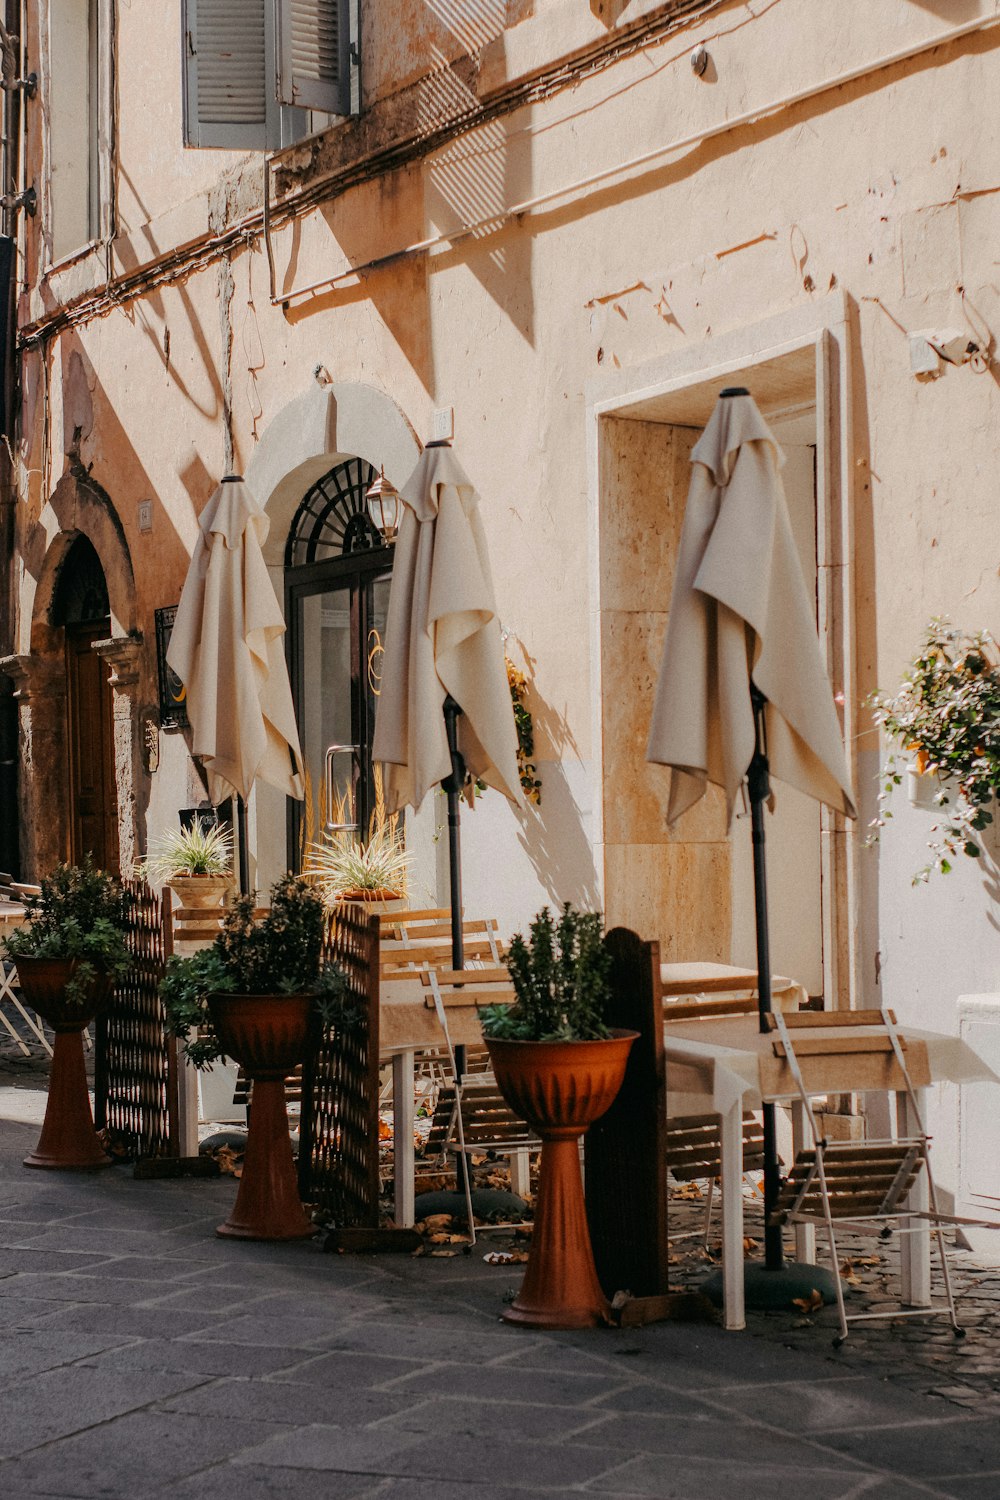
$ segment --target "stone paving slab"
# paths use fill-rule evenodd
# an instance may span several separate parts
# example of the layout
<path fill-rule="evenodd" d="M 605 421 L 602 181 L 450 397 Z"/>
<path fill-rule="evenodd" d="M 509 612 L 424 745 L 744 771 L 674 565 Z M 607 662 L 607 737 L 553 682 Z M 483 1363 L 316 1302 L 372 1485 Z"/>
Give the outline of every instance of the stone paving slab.
<path fill-rule="evenodd" d="M 69 1365 L 42 1373 L 4 1392 L 2 1400 L 4 1419 L 0 1432 L 0 1458 L 9 1458 L 66 1437 L 196 1386 L 202 1377 L 181 1373 L 130 1372 L 126 1377 L 114 1369 L 98 1371 L 83 1365 Z"/>
<path fill-rule="evenodd" d="M 0 1263 L 0 1430 L 10 1456 L 0 1460 L 2 1500 L 305 1500 L 522 1500 L 531 1495 L 595 1495 L 607 1500 L 750 1500 L 807 1494 L 810 1500 L 995 1500 L 1000 1493 L 999 1273 L 962 1274 L 967 1317 L 977 1325 L 960 1350 L 948 1333 L 892 1324 L 861 1333 L 836 1355 L 824 1319 L 754 1316 L 745 1335 L 700 1323 L 548 1334 L 506 1327 L 498 1319 L 521 1271 L 483 1264 L 494 1238 L 451 1260 L 324 1255 L 313 1242 L 274 1246 L 225 1242 L 211 1233 L 233 1202 L 234 1180 L 137 1182 L 122 1168 L 84 1176 L 30 1173 L 19 1162 L 34 1132 L 8 1129 L 0 1100 Z"/>
<path fill-rule="evenodd" d="M 153 1488 L 193 1474 L 227 1456 L 234 1448 L 252 1450 L 282 1430 L 275 1424 L 230 1419 L 223 1423 L 215 1418 L 178 1413 L 144 1412 L 133 1412 L 79 1434 L 50 1443 L 3 1465 L 0 1475 L 5 1493 L 13 1496 L 62 1495 L 69 1497 L 103 1497 L 107 1500 L 138 1500 Z"/>

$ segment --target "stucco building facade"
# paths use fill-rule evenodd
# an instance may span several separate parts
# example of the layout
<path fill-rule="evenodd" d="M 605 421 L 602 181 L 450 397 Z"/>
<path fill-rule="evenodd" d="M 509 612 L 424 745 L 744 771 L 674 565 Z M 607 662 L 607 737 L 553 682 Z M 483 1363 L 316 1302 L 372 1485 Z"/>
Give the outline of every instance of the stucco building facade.
<path fill-rule="evenodd" d="M 1000 21 L 990 0 L 754 0 L 366 0 L 293 7 L 256 0 L 26 2 L 7 11 L 39 90 L 16 92 L 20 146 L 7 176 L 37 190 L 37 214 L 18 213 L 18 414 L 8 501 L 13 517 L 3 669 L 17 691 L 21 868 L 27 877 L 95 842 L 127 874 L 149 838 L 202 796 L 183 729 L 165 723 L 157 665 L 157 613 L 177 603 L 202 508 L 224 472 L 243 472 L 270 519 L 267 559 L 288 611 L 301 733 L 314 789 L 332 744 L 364 743 L 371 665 L 392 569 L 386 548 L 343 552 L 344 535 L 375 472 L 402 486 L 426 440 L 447 432 L 480 493 L 510 658 L 528 676 L 542 803 L 518 813 L 489 793 L 464 820 L 466 902 L 514 929 L 546 901 L 588 904 L 660 941 L 666 958 L 753 962 L 750 851 L 744 819 L 728 833 L 716 798 L 665 829 L 667 773 L 643 758 L 693 444 L 723 384 L 748 385 L 786 449 L 786 484 L 862 811 L 859 828 L 780 793 L 772 831 L 774 962 L 835 1006 L 888 1001 L 903 1019 L 957 1030 L 961 995 L 993 993 L 1000 968 L 993 877 L 972 862 L 933 888 L 913 889 L 927 818 L 901 805 L 876 850 L 864 848 L 880 752 L 863 704 L 875 686 L 893 686 L 931 613 L 988 629 L 1000 603 L 994 496 L 998 394 L 995 368 L 998 124 L 985 106 L 1000 84 Z M 265 788 L 251 807 L 251 847 L 261 885 L 296 857 L 302 830 Z M 445 894 L 441 811 L 431 800 L 409 826 L 421 899 Z M 982 355 L 914 373 L 910 335 L 934 328 L 964 332 Z M 964 1103 L 941 1094 L 935 1124 L 953 1157 L 950 1190 L 987 1210 L 988 1183 L 958 1180 Z M 988 1008 L 961 1011 L 987 1040 Z"/>

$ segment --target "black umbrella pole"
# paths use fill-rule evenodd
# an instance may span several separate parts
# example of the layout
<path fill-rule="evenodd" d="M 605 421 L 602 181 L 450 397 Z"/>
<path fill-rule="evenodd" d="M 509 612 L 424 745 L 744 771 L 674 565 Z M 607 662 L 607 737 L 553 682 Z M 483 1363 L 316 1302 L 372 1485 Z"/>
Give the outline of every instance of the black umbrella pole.
<path fill-rule="evenodd" d="M 249 893 L 250 889 L 248 843 L 247 832 L 247 813 L 246 804 L 242 796 L 236 796 L 235 801 L 237 832 L 239 884 L 241 894 L 245 895 Z"/>
<path fill-rule="evenodd" d="M 751 810 L 756 940 L 757 952 L 759 1029 L 762 1034 L 769 1033 L 768 1016 L 772 1008 L 764 812 L 770 789 L 764 722 L 765 699 L 756 688 L 752 688 L 755 729 L 755 753 L 747 774 Z M 779 1271 L 784 1267 L 781 1227 L 770 1222 L 777 1203 L 781 1185 L 774 1104 L 764 1103 L 762 1112 L 764 1142 L 765 1270 Z"/>
<path fill-rule="evenodd" d="M 461 864 L 459 799 L 464 785 L 466 771 L 465 764 L 457 743 L 457 721 L 462 709 L 449 694 L 444 701 L 444 716 L 452 770 L 450 776 L 442 783 L 447 795 L 449 843 L 450 899 L 452 935 L 452 967 L 457 970 L 464 968 L 464 950 L 462 922 Z"/>
<path fill-rule="evenodd" d="M 443 702 L 447 739 L 452 769 L 450 776 L 442 783 L 447 795 L 448 819 L 450 897 L 452 940 L 452 965 L 456 971 L 464 968 L 463 914 L 462 905 L 460 827 L 460 796 L 465 780 L 465 764 L 457 743 L 457 721 L 462 709 L 449 694 Z M 465 1196 L 469 1189 L 469 1164 L 464 1154 L 458 1153 L 458 1190 Z M 466 1065 L 466 1049 L 463 1044 L 455 1047 L 455 1066 L 458 1084 L 464 1076 Z"/>
<path fill-rule="evenodd" d="M 768 1032 L 766 1017 L 771 1008 L 771 982 L 767 902 L 764 817 L 764 801 L 751 800 L 751 806 L 757 948 L 759 1024 L 761 1033 Z M 783 1266 L 782 1238 L 780 1225 L 771 1225 L 770 1218 L 780 1192 L 780 1171 L 777 1148 L 775 1106 L 765 1102 L 762 1111 L 763 1133 L 765 1227 L 765 1266 L 768 1271 L 780 1271 Z"/>

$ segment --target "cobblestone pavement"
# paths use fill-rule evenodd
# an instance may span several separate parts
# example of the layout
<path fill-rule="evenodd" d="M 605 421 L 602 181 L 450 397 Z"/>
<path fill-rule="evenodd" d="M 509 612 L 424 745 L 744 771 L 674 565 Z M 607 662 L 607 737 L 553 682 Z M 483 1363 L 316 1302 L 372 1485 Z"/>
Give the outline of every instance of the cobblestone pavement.
<path fill-rule="evenodd" d="M 826 1318 L 754 1317 L 745 1335 L 698 1323 L 542 1335 L 497 1321 L 519 1269 L 484 1264 L 489 1241 L 453 1258 L 327 1256 L 310 1242 L 279 1246 L 221 1241 L 212 1232 L 233 1201 L 233 1179 L 137 1182 L 124 1166 L 84 1175 L 26 1171 L 20 1161 L 36 1137 L 43 1097 L 22 1074 L 13 1085 L 0 1075 L 0 1496 L 20 1497 L 260 1500 L 272 1496 L 329 1500 L 509 1500 L 528 1494 L 670 1497 L 674 1500 L 754 1500 L 808 1492 L 813 1500 L 889 1500 L 914 1495 L 980 1500 L 1000 1495 L 1000 1430 L 995 1420 L 997 1275 L 960 1270 L 970 1337 L 959 1347 L 936 1325 L 865 1331 L 834 1353 Z M 677 1240 L 677 1280 L 690 1279 L 706 1264 Z M 675 1204 L 677 1232 L 698 1206 Z M 881 1295 L 879 1266 L 860 1295 Z"/>
<path fill-rule="evenodd" d="M 838 1365 L 851 1372 L 873 1374 L 896 1385 L 935 1396 L 976 1412 L 1000 1412 L 1000 1238 L 998 1234 L 996 1264 L 989 1264 L 949 1245 L 948 1258 L 959 1323 L 968 1331 L 965 1339 L 955 1339 L 947 1317 L 904 1319 L 851 1325 L 849 1340 L 836 1355 Z M 898 1307 L 899 1269 L 898 1238 L 885 1246 L 875 1237 L 837 1235 L 848 1313 Z M 717 1262 L 722 1250 L 715 1224 L 710 1232 L 708 1253 L 703 1248 L 704 1204 L 697 1199 L 675 1197 L 671 1202 L 672 1274 L 678 1286 L 695 1289 Z M 795 1308 L 787 1312 L 747 1313 L 749 1334 L 796 1352 L 829 1348 L 838 1326 L 834 1307 L 808 1315 Z M 749 1258 L 763 1258 L 763 1218 L 759 1197 L 744 1204 Z M 932 1245 L 932 1289 L 937 1303 L 943 1301 L 936 1249 Z M 817 1234 L 820 1262 L 829 1265 L 823 1235 Z"/>

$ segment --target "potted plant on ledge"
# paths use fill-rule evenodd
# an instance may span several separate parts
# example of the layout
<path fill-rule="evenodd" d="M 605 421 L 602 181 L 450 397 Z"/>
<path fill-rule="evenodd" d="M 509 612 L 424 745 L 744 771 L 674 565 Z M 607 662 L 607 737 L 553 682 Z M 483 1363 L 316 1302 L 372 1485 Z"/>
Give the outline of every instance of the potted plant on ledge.
<path fill-rule="evenodd" d="M 873 826 L 877 832 L 892 815 L 886 802 L 906 771 L 910 801 L 942 815 L 928 842 L 934 860 L 914 876 L 914 881 L 926 881 L 934 869 L 947 874 L 959 853 L 978 859 L 982 852 L 982 835 L 993 822 L 993 803 L 1000 784 L 1000 654 L 996 643 L 987 632 L 966 633 L 951 626 L 946 619 L 933 619 L 926 628 L 925 637 L 898 690 L 892 694 L 874 694 L 870 701 L 875 720 L 895 746 L 887 757 L 880 776 L 880 813 Z M 899 766 L 900 750 L 910 758 L 904 769 Z"/>
<path fill-rule="evenodd" d="M 125 914 L 122 888 L 111 875 L 96 869 L 88 856 L 82 868 L 62 864 L 42 880 L 40 894 L 27 900 L 28 921 L 0 940 L 5 955 L 14 963 L 22 991 L 29 1005 L 49 1023 L 55 1034 L 45 1117 L 39 1143 L 23 1164 L 30 1167 L 87 1170 L 111 1164 L 96 1135 L 89 1098 L 83 1047 L 83 1031 L 108 1003 L 114 983 L 127 972 L 132 961 L 124 940 Z"/>
<path fill-rule="evenodd" d="M 343 1002 L 347 983 L 340 967 L 324 957 L 325 913 L 321 895 L 305 881 L 286 875 L 272 886 L 270 909 L 256 921 L 254 894 L 237 897 L 212 945 L 188 957 L 171 957 L 160 987 L 171 1032 L 183 1040 L 187 1056 L 196 1067 L 209 1067 L 215 1059 L 228 1055 L 241 1064 L 254 1085 L 243 1173 L 233 1211 L 217 1231 L 220 1236 L 264 1240 L 304 1239 L 314 1232 L 299 1199 L 290 1141 L 284 1079 L 303 1059 L 314 1014 L 326 1015 Z"/>
<path fill-rule="evenodd" d="M 578 913 L 567 902 L 557 923 L 546 906 L 532 923 L 527 944 L 519 933 L 512 940 L 506 961 L 515 992 L 515 1004 L 482 1008 L 480 1018 L 499 1088 L 512 1109 L 535 1128 L 543 1144 L 532 1244 L 523 1286 L 504 1316 L 505 1320 L 533 1327 L 578 1328 L 610 1322 L 609 1306 L 597 1278 L 587 1222 L 579 1162 L 579 1139 L 590 1125 L 607 1111 L 621 1086 L 635 1033 L 609 1029 L 603 1019 L 610 993 L 611 958 L 603 943 L 600 913 Z"/>
<path fill-rule="evenodd" d="M 217 908 L 232 888 L 233 843 L 230 830 L 222 825 L 205 826 L 196 818 L 189 828 L 165 830 L 151 841 L 147 857 L 141 864 L 141 872 L 150 883 L 170 886 L 182 908 L 196 910 Z"/>

